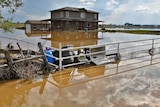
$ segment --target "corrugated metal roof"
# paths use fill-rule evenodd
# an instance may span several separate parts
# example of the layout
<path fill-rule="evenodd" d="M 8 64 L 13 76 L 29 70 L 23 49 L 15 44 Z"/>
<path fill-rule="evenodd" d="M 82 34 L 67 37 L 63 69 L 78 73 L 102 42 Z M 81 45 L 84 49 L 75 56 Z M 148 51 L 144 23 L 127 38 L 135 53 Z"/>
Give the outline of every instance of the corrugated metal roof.
<path fill-rule="evenodd" d="M 50 12 L 62 10 L 67 11 L 83 11 L 83 10 L 87 12 L 96 13 L 100 13 L 95 11 L 84 9 L 86 8 L 81 8 L 69 7 L 65 7 L 63 8 L 58 9 L 54 10 L 51 10 Z"/>

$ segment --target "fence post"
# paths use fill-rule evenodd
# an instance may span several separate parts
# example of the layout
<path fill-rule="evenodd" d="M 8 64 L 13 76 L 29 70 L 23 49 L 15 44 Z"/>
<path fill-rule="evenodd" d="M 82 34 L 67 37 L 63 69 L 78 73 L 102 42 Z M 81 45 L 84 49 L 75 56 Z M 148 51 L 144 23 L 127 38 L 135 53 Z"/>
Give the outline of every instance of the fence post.
<path fill-rule="evenodd" d="M 119 55 L 119 44 L 118 42 L 118 47 L 116 48 L 118 48 L 117 52 Z"/>
<path fill-rule="evenodd" d="M 151 63 L 149 64 L 152 64 L 154 52 L 155 51 L 154 46 L 154 39 L 152 39 L 152 47 L 149 51 L 149 53 L 151 56 Z"/>
<path fill-rule="evenodd" d="M 29 49 L 30 45 L 28 41 L 27 43 L 27 56 L 29 53 Z"/>
<path fill-rule="evenodd" d="M 151 56 L 153 56 L 155 51 L 154 44 L 154 39 L 152 39 L 152 45 L 151 49 L 148 50 L 150 51 L 148 51 Z"/>
<path fill-rule="evenodd" d="M 59 43 L 59 69 L 62 70 L 63 69 L 62 64 L 62 59 L 63 61 L 62 56 L 62 45 L 63 44 Z"/>
<path fill-rule="evenodd" d="M 117 53 L 115 58 L 117 62 L 118 61 L 119 62 L 121 60 L 120 49 L 119 45 L 121 44 L 117 43 L 118 47 L 117 45 Z"/>
<path fill-rule="evenodd" d="M 152 50 L 154 47 L 154 39 L 152 39 Z"/>

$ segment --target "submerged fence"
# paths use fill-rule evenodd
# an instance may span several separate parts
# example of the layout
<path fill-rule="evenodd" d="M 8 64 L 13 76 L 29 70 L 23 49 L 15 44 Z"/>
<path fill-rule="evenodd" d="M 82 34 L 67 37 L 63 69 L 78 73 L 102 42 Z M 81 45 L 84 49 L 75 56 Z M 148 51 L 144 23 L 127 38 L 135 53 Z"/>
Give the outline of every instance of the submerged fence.
<path fill-rule="evenodd" d="M 59 69 L 62 69 L 66 67 L 78 65 L 80 64 L 91 63 L 93 62 L 98 65 L 105 64 L 113 63 L 117 61 L 123 62 L 129 60 L 138 59 L 142 61 L 143 60 L 151 60 L 149 59 L 155 60 L 159 58 L 160 50 L 160 38 L 154 38 L 152 39 L 148 39 L 131 41 L 115 43 L 104 44 L 102 45 L 97 45 L 83 46 L 75 47 L 71 44 L 67 46 L 62 46 L 62 43 L 59 42 L 59 48 L 52 47 L 43 45 L 44 52 L 49 51 L 45 49 L 48 48 L 53 52 L 50 54 L 45 53 L 46 57 L 52 58 L 55 61 L 52 63 L 59 67 Z M 6 48 L 3 46 L 7 46 L 8 43 L 14 43 L 18 42 L 21 46 L 22 48 L 26 50 L 30 50 L 39 51 L 38 47 L 37 49 L 37 44 L 32 43 L 21 40 L 11 38 L 1 37 L 0 36 L 1 48 Z"/>
<path fill-rule="evenodd" d="M 105 64 L 113 63 L 117 61 L 123 62 L 128 60 L 139 59 L 140 61 L 144 60 L 148 60 L 152 59 L 153 60 L 159 58 L 160 50 L 160 38 L 155 38 L 151 39 L 148 39 L 132 41 L 123 42 L 106 44 L 100 45 L 83 46 L 77 47 L 72 46 L 72 44 L 64 48 L 62 45 L 62 43 L 59 43 L 59 48 L 55 48 L 51 47 L 51 51 L 52 49 L 57 52 L 57 55 L 50 55 L 46 54 L 46 56 L 48 56 L 52 58 L 54 58 L 54 60 L 58 61 L 59 70 L 60 69 L 62 69 L 66 67 L 71 66 L 87 63 L 93 62 L 98 65 Z M 64 64 L 64 62 L 65 60 L 70 62 Z M 68 52 L 67 55 L 63 55 L 67 52 Z"/>

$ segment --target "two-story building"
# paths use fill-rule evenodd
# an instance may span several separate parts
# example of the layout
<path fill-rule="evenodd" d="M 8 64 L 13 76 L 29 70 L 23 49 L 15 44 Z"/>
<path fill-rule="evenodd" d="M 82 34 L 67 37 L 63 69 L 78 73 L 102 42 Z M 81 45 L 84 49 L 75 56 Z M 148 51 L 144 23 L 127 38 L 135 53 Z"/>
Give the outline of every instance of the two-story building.
<path fill-rule="evenodd" d="M 63 8 L 62 8 L 50 11 L 51 15 L 51 19 L 45 20 L 47 21 L 51 21 L 51 30 L 83 30 L 87 28 L 89 30 L 93 30 L 98 28 L 98 22 L 102 22 L 98 20 L 99 16 L 99 13 L 94 11 L 88 10 L 84 8 L 75 8 L 69 7 L 65 7 Z"/>

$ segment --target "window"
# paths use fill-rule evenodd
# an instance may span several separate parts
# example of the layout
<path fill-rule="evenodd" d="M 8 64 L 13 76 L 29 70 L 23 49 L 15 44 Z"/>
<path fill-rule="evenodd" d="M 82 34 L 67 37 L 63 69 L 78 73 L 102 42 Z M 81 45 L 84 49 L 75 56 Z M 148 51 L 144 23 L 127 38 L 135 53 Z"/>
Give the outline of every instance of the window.
<path fill-rule="evenodd" d="M 97 14 L 94 14 L 94 19 L 97 19 Z"/>
<path fill-rule="evenodd" d="M 60 13 L 60 17 L 64 17 L 64 14 L 62 10 Z"/>
<path fill-rule="evenodd" d="M 66 11 L 66 17 L 69 17 L 69 11 Z"/>
<path fill-rule="evenodd" d="M 85 13 L 81 13 L 80 17 L 83 18 L 85 18 Z"/>

